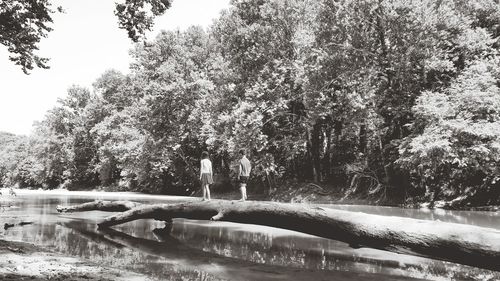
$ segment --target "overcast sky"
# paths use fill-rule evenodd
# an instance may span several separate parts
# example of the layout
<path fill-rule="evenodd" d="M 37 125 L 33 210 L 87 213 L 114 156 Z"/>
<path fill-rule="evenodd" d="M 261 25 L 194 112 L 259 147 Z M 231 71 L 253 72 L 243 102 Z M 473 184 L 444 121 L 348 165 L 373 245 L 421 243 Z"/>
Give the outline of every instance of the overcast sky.
<path fill-rule="evenodd" d="M 114 15 L 114 0 L 58 0 L 53 2 L 59 4 L 65 9 L 66 13 L 54 15 L 53 31 L 40 44 L 40 55 L 50 58 L 50 70 L 34 69 L 30 75 L 25 75 L 20 68 L 8 60 L 8 53 L 3 45 L 0 45 L 0 131 L 4 131 L 19 134 L 29 134 L 34 120 L 42 120 L 45 112 L 56 104 L 57 98 L 65 96 L 67 88 L 73 84 L 91 87 L 92 83 L 106 70 L 112 68 L 127 73 L 130 60 L 128 52 L 133 45 L 127 36 L 126 31 L 118 28 L 117 19 Z M 156 20 L 155 30 L 147 36 L 152 39 L 161 29 L 174 30 L 178 28 L 182 30 L 192 25 L 200 25 L 207 28 L 221 11 L 229 6 L 229 0 L 174 0 L 171 8 L 161 17 Z"/>

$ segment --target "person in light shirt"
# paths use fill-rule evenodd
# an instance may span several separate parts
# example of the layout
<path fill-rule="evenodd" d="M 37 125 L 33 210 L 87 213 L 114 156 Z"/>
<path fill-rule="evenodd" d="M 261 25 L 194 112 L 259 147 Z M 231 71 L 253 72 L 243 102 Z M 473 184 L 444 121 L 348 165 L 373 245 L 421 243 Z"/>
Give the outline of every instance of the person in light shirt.
<path fill-rule="evenodd" d="M 203 151 L 202 154 L 201 158 L 202 158 L 200 165 L 200 179 L 202 187 L 203 193 L 203 201 L 211 201 L 209 185 L 214 183 L 213 182 L 212 164 L 209 159 L 209 155 L 207 151 Z"/>
<path fill-rule="evenodd" d="M 245 152 L 242 148 L 239 152 L 241 158 L 239 162 L 239 171 L 238 178 L 240 185 L 241 197 L 240 201 L 245 201 L 247 198 L 246 187 L 250 174 L 251 169 L 251 165 L 250 161 L 246 158 Z"/>

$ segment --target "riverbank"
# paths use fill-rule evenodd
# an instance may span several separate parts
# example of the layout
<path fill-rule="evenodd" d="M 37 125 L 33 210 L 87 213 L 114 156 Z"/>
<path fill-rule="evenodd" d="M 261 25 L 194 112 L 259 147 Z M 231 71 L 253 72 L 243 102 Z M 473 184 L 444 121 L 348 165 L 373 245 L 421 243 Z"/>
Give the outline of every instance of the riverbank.
<path fill-rule="evenodd" d="M 500 211 L 500 205 L 482 205 L 466 196 L 462 196 L 449 201 L 443 200 L 437 200 L 431 203 L 423 198 L 410 200 L 406 200 L 391 198 L 382 190 L 372 194 L 362 192 L 358 193 L 338 187 L 325 186 L 313 183 L 293 183 L 284 185 L 265 194 L 252 193 L 250 186 L 250 198 L 253 200 L 260 200 L 293 203 L 333 204 L 352 205 L 362 205 L 381 206 L 396 207 L 416 209 L 438 209 L 464 211 L 481 211 L 496 212 Z M 240 196 L 231 194 L 228 195 L 222 194 L 221 199 L 232 199 Z"/>
<path fill-rule="evenodd" d="M 323 186 L 319 184 L 312 183 L 292 182 L 293 183 L 282 184 L 278 187 L 271 190 L 265 190 L 261 187 L 250 184 L 246 187 L 249 200 L 262 201 L 269 201 L 289 203 L 333 204 L 364 205 L 403 207 L 400 203 L 385 197 L 365 196 L 355 194 L 351 194 L 347 196 L 342 188 L 338 187 Z M 234 187 L 230 190 L 225 189 L 221 191 L 217 188 L 211 188 L 212 199 L 239 200 L 241 197 L 240 192 L 238 187 Z M 201 190 L 197 190 L 192 196 L 197 197 L 202 197 Z"/>
<path fill-rule="evenodd" d="M 293 183 L 286 184 L 274 189 L 270 193 L 268 190 L 264 191 L 260 188 L 249 185 L 247 189 L 249 200 L 282 202 L 291 203 L 334 204 L 383 206 L 397 207 L 417 209 L 421 208 L 426 209 L 438 209 L 472 211 L 487 211 L 496 212 L 500 211 L 500 205 L 486 205 L 488 206 L 469 204 L 465 199 L 446 201 L 442 200 L 436 201 L 432 204 L 430 202 L 422 201 L 401 202 L 382 195 L 377 196 L 362 194 L 348 194 L 341 188 L 333 188 L 313 183 Z M 147 200 L 154 197 L 155 199 L 176 200 L 188 201 L 195 200 L 202 196 L 200 190 L 189 196 L 150 194 L 131 192 L 107 191 L 105 187 L 101 187 L 95 190 L 81 191 L 69 191 L 65 189 L 53 189 L 49 190 L 35 189 L 13 189 L 13 192 L 20 195 L 25 194 L 38 194 L 41 192 L 52 195 L 62 195 L 70 193 L 74 196 L 80 196 L 84 197 L 91 196 L 96 196 L 104 200 L 113 200 L 118 196 L 122 198 L 130 198 Z M 212 199 L 240 200 L 241 196 L 238 188 L 228 191 L 227 190 L 221 191 L 216 188 L 212 189 Z M 0 192 L 5 195 L 0 197 L 0 210 L 9 206 L 10 199 L 13 195 L 9 194 L 11 190 L 6 188 L 0 188 Z"/>
<path fill-rule="evenodd" d="M 262 189 L 256 188 L 250 184 L 247 189 L 249 200 L 281 202 L 288 203 L 332 204 L 353 205 L 389 206 L 392 207 L 410 207 L 414 208 L 417 206 L 405 206 L 399 202 L 383 196 L 368 196 L 360 194 L 352 194 L 346 195 L 345 190 L 339 187 L 323 186 L 319 184 L 311 183 L 296 183 L 283 184 L 277 188 L 263 191 Z M 236 200 L 242 198 L 237 187 L 234 191 L 225 191 L 220 193 L 216 190 L 212 190 L 212 197 L 217 199 Z M 193 196 L 201 197 L 201 192 L 196 192 Z"/>
<path fill-rule="evenodd" d="M 135 281 L 144 280 L 153 280 L 144 275 L 128 271 L 101 266 L 88 261 L 73 257 L 64 256 L 30 243 L 0 240 L 0 280 L 7 280 L 60 281 L 86 281 L 131 280 Z"/>

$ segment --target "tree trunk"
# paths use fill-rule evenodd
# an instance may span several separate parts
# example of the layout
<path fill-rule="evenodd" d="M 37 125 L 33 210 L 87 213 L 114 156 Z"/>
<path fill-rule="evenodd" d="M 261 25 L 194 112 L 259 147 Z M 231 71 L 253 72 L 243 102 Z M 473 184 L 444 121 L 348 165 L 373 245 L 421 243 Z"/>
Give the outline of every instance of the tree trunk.
<path fill-rule="evenodd" d="M 331 169 L 332 165 L 332 156 L 331 158 L 332 152 L 332 148 L 331 150 L 332 144 L 332 133 L 333 129 L 331 125 L 330 125 L 332 122 L 330 117 L 327 127 L 325 131 L 325 136 L 326 146 L 324 154 L 324 158 L 323 162 L 325 162 L 324 167 L 326 178 L 329 182 L 332 178 L 332 173 Z"/>
<path fill-rule="evenodd" d="M 313 170 L 313 180 L 317 183 L 322 181 L 322 174 L 320 152 L 320 147 L 322 143 L 321 139 L 322 127 L 322 120 L 317 120 L 313 127 L 311 135 L 311 151 Z"/>
<path fill-rule="evenodd" d="M 493 229 L 469 225 L 412 219 L 399 217 L 373 215 L 357 212 L 352 212 L 318 207 L 270 202 L 243 202 L 220 200 L 213 200 L 208 202 L 194 202 L 167 204 L 143 205 L 138 203 L 124 204 L 124 201 L 116 202 L 102 201 L 87 203 L 71 207 L 57 207 L 58 211 L 63 212 L 98 210 L 108 211 L 129 208 L 129 210 L 107 218 L 98 224 L 100 228 L 105 228 L 139 219 L 152 219 L 170 221 L 174 218 L 181 218 L 203 220 L 215 220 L 262 225 L 291 230 L 345 242 L 356 247 L 364 246 L 398 253 L 409 254 L 459 263 L 492 270 L 500 271 L 500 231 Z"/>
<path fill-rule="evenodd" d="M 366 153 L 367 145 L 367 130 L 365 122 L 360 125 L 359 134 L 359 151 L 364 154 Z M 366 159 L 366 156 L 362 156 L 365 157 Z"/>
<path fill-rule="evenodd" d="M 391 177 L 391 173 L 389 169 L 389 164 L 386 164 L 387 162 L 386 156 L 385 155 L 384 146 L 382 142 L 382 138 L 378 129 L 376 129 L 376 134 L 378 139 L 378 143 L 380 152 L 381 160 L 384 172 L 385 177 L 384 175 L 383 181 L 385 185 L 390 185 L 390 184 L 392 181 Z"/>
<path fill-rule="evenodd" d="M 308 165 L 311 169 L 312 180 L 317 183 L 318 176 L 314 160 L 313 144 L 312 137 L 313 133 L 311 133 L 309 129 L 306 130 L 307 148 L 307 160 L 305 160 L 309 162 L 309 165 Z"/>

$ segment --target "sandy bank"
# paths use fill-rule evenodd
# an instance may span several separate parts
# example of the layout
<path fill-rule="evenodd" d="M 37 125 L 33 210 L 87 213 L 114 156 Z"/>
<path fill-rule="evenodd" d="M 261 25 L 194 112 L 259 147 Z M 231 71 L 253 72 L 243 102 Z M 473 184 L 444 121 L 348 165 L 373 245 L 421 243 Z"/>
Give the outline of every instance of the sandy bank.
<path fill-rule="evenodd" d="M 0 240 L 0 280 L 27 280 L 42 281 L 49 280 L 53 281 L 64 280 L 72 281 L 95 280 L 101 280 L 105 281 L 110 280 L 130 280 L 134 281 L 145 280 L 153 280 L 144 275 L 128 271 L 111 268 L 105 268 L 87 261 L 76 258 L 63 256 L 46 250 L 29 243 Z"/>

